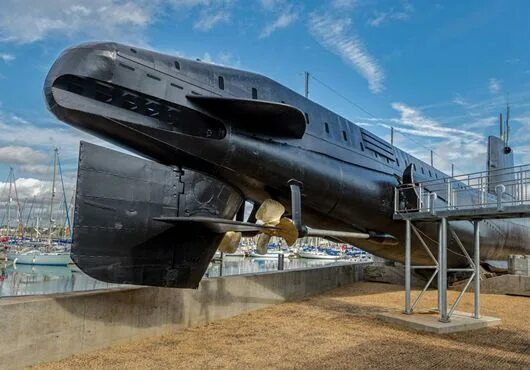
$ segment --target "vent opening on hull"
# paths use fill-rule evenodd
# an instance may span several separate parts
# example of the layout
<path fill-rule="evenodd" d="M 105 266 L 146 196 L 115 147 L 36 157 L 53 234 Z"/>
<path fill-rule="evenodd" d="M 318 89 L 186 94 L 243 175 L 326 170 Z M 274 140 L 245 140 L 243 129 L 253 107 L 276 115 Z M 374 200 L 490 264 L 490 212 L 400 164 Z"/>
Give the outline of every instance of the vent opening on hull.
<path fill-rule="evenodd" d="M 58 78 L 54 83 L 54 87 L 74 93 L 78 95 L 123 109 L 170 124 L 178 131 L 189 135 L 198 136 L 214 139 L 223 139 L 226 135 L 226 129 L 222 123 L 196 111 L 171 102 L 128 89 L 109 83 L 90 78 L 74 76 L 75 75 L 65 75 Z M 182 87 L 171 84 L 181 90 Z"/>

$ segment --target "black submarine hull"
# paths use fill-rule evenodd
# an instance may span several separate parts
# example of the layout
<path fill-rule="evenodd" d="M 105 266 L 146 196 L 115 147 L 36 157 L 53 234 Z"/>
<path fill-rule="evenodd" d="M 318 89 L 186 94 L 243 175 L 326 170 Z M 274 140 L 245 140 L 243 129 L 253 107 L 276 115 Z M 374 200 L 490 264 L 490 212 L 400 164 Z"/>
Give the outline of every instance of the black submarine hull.
<path fill-rule="evenodd" d="M 394 188 L 403 181 L 403 170 L 412 163 L 434 178 L 447 177 L 443 173 L 382 140 L 365 130 L 269 79 L 256 74 L 189 60 L 113 43 L 92 43 L 69 49 L 60 56 L 51 69 L 45 82 L 44 93 L 49 110 L 63 121 L 164 165 L 183 167 L 206 174 L 242 193 L 243 198 L 259 203 L 268 198 L 274 198 L 290 209 L 288 180 L 295 179 L 304 184 L 302 198 L 304 223 L 316 228 L 350 231 L 374 231 L 392 234 L 401 242 L 396 246 L 370 241 L 342 239 L 379 256 L 398 261 L 403 261 L 404 224 L 393 220 Z M 513 253 L 528 253 L 530 237 L 526 223 L 491 221 L 488 227 L 482 228 L 482 259 L 498 259 Z M 451 224 L 466 246 L 471 246 L 473 228 L 469 222 L 459 221 Z M 419 223 L 418 228 L 426 237 L 429 247 L 436 252 L 437 225 Z M 448 266 L 462 266 L 465 262 L 455 241 L 449 240 Z M 413 264 L 427 264 L 431 262 L 418 240 L 413 240 Z M 263 119 L 276 109 L 278 114 L 268 121 Z M 304 112 L 303 128 L 299 119 L 299 112 Z M 245 106 L 246 114 L 235 114 Z"/>

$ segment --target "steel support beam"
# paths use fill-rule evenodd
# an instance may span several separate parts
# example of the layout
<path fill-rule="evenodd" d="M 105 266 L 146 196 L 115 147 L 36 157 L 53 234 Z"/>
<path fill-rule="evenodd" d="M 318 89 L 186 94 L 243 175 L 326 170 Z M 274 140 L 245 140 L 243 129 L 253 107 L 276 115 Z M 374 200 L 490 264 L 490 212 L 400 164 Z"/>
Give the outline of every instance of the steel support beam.
<path fill-rule="evenodd" d="M 480 221 L 478 220 L 473 221 L 474 231 L 474 263 L 475 267 L 474 286 L 474 318 L 479 320 L 480 316 Z"/>
<path fill-rule="evenodd" d="M 405 314 L 412 314 L 411 303 L 411 251 L 411 230 L 412 226 L 410 220 L 406 220 L 405 248 Z"/>
<path fill-rule="evenodd" d="M 443 217 L 441 220 L 440 229 L 441 227 L 440 234 L 441 238 L 440 243 L 439 254 L 439 280 L 440 284 L 438 288 L 440 296 L 439 298 L 440 302 L 440 308 L 439 306 L 440 314 L 440 322 L 448 322 L 449 318 L 447 310 L 447 218 Z"/>

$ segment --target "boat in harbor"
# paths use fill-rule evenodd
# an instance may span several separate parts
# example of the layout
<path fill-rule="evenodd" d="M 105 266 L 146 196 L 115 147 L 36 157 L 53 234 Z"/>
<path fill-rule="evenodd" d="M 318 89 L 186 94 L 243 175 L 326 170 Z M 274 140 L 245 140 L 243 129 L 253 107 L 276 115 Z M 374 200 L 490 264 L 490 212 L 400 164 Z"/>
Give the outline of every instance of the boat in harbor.
<path fill-rule="evenodd" d="M 13 261 L 14 265 L 18 264 L 35 265 L 60 266 L 66 266 L 71 263 L 70 252 L 44 252 L 40 250 L 36 249 L 30 249 L 23 251 L 13 251 L 7 253 L 7 259 Z"/>
<path fill-rule="evenodd" d="M 284 258 L 288 258 L 292 257 L 292 253 L 288 250 L 275 249 L 277 248 L 275 246 L 274 249 L 269 248 L 266 254 L 260 254 L 255 250 L 250 251 L 248 256 L 257 259 L 278 259 L 278 255 L 280 254 L 284 255 Z"/>
<path fill-rule="evenodd" d="M 327 249 L 311 248 L 305 248 L 298 252 L 298 256 L 301 258 L 315 259 L 334 260 L 338 260 L 342 258 L 341 254 L 339 251 Z"/>
<path fill-rule="evenodd" d="M 58 165 L 61 178 L 62 189 L 64 197 L 64 184 L 58 154 L 57 147 L 54 152 L 53 176 L 49 209 L 49 225 L 47 233 L 48 235 L 47 241 L 37 240 L 33 241 L 22 238 L 17 242 L 9 246 L 7 253 L 7 259 L 16 264 L 59 266 L 66 266 L 71 263 L 70 253 L 68 247 L 64 244 L 55 243 L 52 238 L 55 228 L 55 220 L 53 217 L 53 209 L 56 193 L 55 187 L 56 185 L 57 169 Z M 14 173 L 12 178 L 14 186 L 16 185 Z M 18 207 L 19 219 L 21 219 L 21 211 Z M 64 203 L 68 213 L 66 197 Z M 8 218 L 8 226 L 9 224 L 9 216 Z M 8 236 L 9 234 L 9 226 L 8 228 Z M 68 221 L 69 225 L 69 219 L 67 215 Z"/>

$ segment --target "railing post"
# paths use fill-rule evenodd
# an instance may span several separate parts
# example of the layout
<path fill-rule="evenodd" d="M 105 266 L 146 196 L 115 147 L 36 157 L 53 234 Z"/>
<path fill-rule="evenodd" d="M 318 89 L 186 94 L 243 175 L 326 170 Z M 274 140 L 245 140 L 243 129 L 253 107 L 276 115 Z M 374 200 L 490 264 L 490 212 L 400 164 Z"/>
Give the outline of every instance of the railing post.
<path fill-rule="evenodd" d="M 411 305 L 411 226 L 411 222 L 408 218 L 406 221 L 405 248 L 405 314 L 412 314 Z"/>
<path fill-rule="evenodd" d="M 430 202 L 430 208 L 429 210 L 431 215 L 435 215 L 436 211 L 435 210 L 435 200 L 437 199 L 437 195 L 434 191 L 433 193 L 430 193 L 430 197 L 432 197 L 432 200 Z"/>
<path fill-rule="evenodd" d="M 479 320 L 480 316 L 480 221 L 476 219 L 473 223 L 474 227 L 474 262 L 475 266 L 474 289 L 474 318 Z"/>
<path fill-rule="evenodd" d="M 447 196 L 446 198 L 448 206 L 448 210 L 450 210 L 452 207 L 452 195 L 451 184 L 451 180 L 449 177 L 447 185 Z"/>
<path fill-rule="evenodd" d="M 504 185 L 502 184 L 498 184 L 500 185 L 496 185 L 495 190 L 497 197 L 497 210 L 500 211 L 503 209 L 502 198 L 505 191 L 506 190 Z"/>
<path fill-rule="evenodd" d="M 440 228 L 439 257 L 439 268 L 440 266 L 439 275 L 439 284 L 438 288 L 439 294 L 439 300 L 440 322 L 448 322 L 449 320 L 447 313 L 447 219 L 443 216 L 441 220 Z"/>

